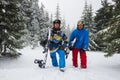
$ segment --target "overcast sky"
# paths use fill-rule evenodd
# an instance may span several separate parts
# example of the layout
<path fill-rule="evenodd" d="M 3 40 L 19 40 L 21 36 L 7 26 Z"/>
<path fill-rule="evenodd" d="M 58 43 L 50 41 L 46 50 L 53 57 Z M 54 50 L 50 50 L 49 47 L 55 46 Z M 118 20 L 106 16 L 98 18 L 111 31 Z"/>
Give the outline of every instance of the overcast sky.
<path fill-rule="evenodd" d="M 39 0 L 39 5 L 41 5 L 41 1 L 44 5 L 45 7 L 45 11 L 46 9 L 49 13 L 50 15 L 52 12 L 53 16 L 53 18 L 56 11 L 56 7 L 58 2 L 60 9 L 60 13 L 62 17 L 67 21 L 65 22 L 71 26 L 71 27 L 77 24 L 77 21 L 81 18 L 84 7 L 85 1 L 87 1 L 88 5 L 91 4 L 92 4 L 93 12 L 95 15 L 95 11 L 99 9 L 101 6 L 101 0 Z M 110 1 L 112 0 L 108 0 Z"/>

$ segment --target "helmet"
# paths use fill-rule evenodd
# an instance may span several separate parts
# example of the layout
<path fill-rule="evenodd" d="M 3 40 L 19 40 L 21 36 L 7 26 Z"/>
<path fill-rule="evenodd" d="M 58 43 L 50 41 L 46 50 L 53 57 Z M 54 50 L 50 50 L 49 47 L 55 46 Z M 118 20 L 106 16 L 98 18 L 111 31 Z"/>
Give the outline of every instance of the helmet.
<path fill-rule="evenodd" d="M 84 25 L 84 21 L 82 20 L 80 20 L 77 22 L 77 26 L 80 25 Z"/>
<path fill-rule="evenodd" d="M 53 21 L 53 24 L 58 23 L 60 26 L 61 22 L 59 19 L 57 19 Z"/>

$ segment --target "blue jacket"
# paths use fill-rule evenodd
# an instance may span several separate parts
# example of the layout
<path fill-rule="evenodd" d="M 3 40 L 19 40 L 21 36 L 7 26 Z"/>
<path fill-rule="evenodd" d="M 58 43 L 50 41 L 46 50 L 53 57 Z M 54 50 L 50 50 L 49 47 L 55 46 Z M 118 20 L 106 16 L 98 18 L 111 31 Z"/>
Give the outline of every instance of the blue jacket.
<path fill-rule="evenodd" d="M 71 45 L 73 40 L 76 39 L 74 43 L 73 48 L 81 48 L 85 50 L 89 49 L 88 48 L 88 43 L 89 39 L 87 38 L 89 38 L 88 34 L 89 34 L 87 29 L 84 28 L 80 30 L 78 29 L 76 29 L 71 33 L 69 41 L 69 45 Z"/>

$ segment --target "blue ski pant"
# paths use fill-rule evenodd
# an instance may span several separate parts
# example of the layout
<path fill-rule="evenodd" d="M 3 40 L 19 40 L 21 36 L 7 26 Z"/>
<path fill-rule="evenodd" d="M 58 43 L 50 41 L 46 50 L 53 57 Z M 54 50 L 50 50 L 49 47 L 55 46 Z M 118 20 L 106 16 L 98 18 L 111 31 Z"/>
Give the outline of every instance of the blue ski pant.
<path fill-rule="evenodd" d="M 50 53 L 50 56 L 52 60 L 52 64 L 54 67 L 58 67 L 59 66 L 59 68 L 64 68 L 65 66 L 65 54 L 64 50 L 62 50 L 58 49 L 57 51 L 53 52 Z M 58 63 L 56 53 L 58 53 L 59 57 L 59 64 Z"/>

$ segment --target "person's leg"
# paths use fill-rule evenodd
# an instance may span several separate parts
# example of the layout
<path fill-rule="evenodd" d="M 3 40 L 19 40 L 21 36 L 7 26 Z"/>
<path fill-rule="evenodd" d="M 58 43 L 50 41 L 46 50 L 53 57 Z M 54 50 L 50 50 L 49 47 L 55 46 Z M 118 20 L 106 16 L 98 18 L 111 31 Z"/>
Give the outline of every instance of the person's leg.
<path fill-rule="evenodd" d="M 65 54 L 64 50 L 57 50 L 57 51 L 59 55 L 59 68 L 64 68 L 65 66 Z"/>
<path fill-rule="evenodd" d="M 78 67 L 78 62 L 77 64 L 78 60 L 77 62 L 78 53 L 79 49 L 72 49 L 72 59 L 73 65 L 74 67 Z"/>
<path fill-rule="evenodd" d="M 81 53 L 80 54 L 81 66 L 81 68 L 87 68 L 87 60 L 86 51 L 85 51 Z"/>
<path fill-rule="evenodd" d="M 52 65 L 55 67 L 59 66 L 58 65 L 57 59 L 56 56 L 56 52 L 52 52 L 51 54 L 50 52 L 50 56 L 52 60 Z"/>

